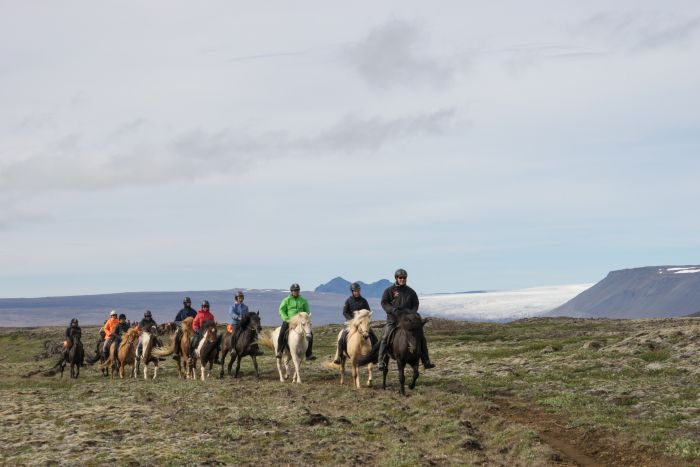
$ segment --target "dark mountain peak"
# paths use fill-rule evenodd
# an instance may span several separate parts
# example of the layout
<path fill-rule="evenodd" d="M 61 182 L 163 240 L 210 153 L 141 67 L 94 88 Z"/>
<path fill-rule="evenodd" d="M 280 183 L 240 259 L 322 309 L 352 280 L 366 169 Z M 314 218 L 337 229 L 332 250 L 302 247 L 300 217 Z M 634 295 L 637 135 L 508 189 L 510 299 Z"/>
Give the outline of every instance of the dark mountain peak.
<path fill-rule="evenodd" d="M 334 293 L 338 294 L 349 295 L 351 282 L 339 276 L 324 284 L 319 285 L 314 291 L 320 293 Z M 384 279 L 368 284 L 362 281 L 356 281 L 360 284 L 363 296 L 368 297 L 381 297 L 384 290 L 393 283 L 387 279 Z"/>

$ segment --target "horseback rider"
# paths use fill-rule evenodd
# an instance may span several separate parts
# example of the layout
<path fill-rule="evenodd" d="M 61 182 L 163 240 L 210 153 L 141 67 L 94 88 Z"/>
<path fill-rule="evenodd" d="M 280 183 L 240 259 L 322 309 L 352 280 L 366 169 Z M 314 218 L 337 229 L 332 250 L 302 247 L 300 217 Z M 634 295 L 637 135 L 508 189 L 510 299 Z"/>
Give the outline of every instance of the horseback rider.
<path fill-rule="evenodd" d="M 178 328 L 175 338 L 176 341 L 173 359 L 179 360 L 180 356 L 180 344 L 182 336 L 181 322 L 185 319 L 189 317 L 196 318 L 197 312 L 191 306 L 191 301 L 190 297 L 185 297 L 183 300 L 183 307 L 177 314 L 174 320 Z"/>
<path fill-rule="evenodd" d="M 150 310 L 146 310 L 144 314 L 144 318 L 140 321 L 138 325 L 141 330 L 145 330 L 151 333 L 155 333 L 155 329 L 157 328 L 157 324 L 153 318 Z M 139 343 L 137 349 L 137 355 L 140 356 L 142 355 L 142 347 L 141 338 L 139 338 Z M 160 345 L 158 338 L 154 335 L 154 342 L 156 346 Z"/>
<path fill-rule="evenodd" d="M 116 331 L 119 324 L 119 320 L 117 316 L 117 312 L 115 310 L 111 310 L 109 318 L 103 326 L 103 330 L 105 334 L 103 352 L 104 359 L 107 359 L 109 356 L 109 349 L 114 338 L 117 337 Z"/>
<path fill-rule="evenodd" d="M 290 295 L 283 299 L 279 307 L 279 313 L 282 320 L 282 324 L 278 338 L 277 353 L 276 358 L 281 359 L 287 342 L 287 334 L 289 327 L 288 321 L 294 316 L 301 312 L 305 312 L 310 314 L 309 305 L 308 301 L 300 295 L 300 285 L 294 282 L 290 287 Z M 306 360 L 308 361 L 317 359 L 312 353 L 313 335 L 311 335 L 306 352 Z"/>
<path fill-rule="evenodd" d="M 127 332 L 131 326 L 131 323 L 126 319 L 126 315 L 122 313 L 118 317 L 118 322 L 116 326 L 113 334 L 115 343 L 115 356 L 117 349 L 118 351 L 121 342 L 121 338 L 122 334 Z M 105 355 L 108 356 L 108 352 L 106 352 Z"/>
<path fill-rule="evenodd" d="M 74 338 L 76 337 L 81 338 L 81 329 L 79 326 L 77 318 L 72 318 L 70 324 L 66 331 L 66 337 L 64 345 L 64 358 L 67 358 L 68 354 L 74 343 Z"/>
<path fill-rule="evenodd" d="M 210 310 L 210 305 L 208 301 L 204 300 L 193 321 L 193 328 L 194 334 L 190 342 L 190 360 L 192 359 L 192 355 L 194 355 L 194 351 L 197 347 L 203 336 L 203 331 L 202 326 L 208 321 L 214 322 L 216 320 Z M 218 364 L 220 362 L 214 362 Z M 192 364 L 191 360 L 190 365 Z"/>
<path fill-rule="evenodd" d="M 381 301 L 381 305 L 387 315 L 387 322 L 382 335 L 379 351 L 378 369 L 385 370 L 385 358 L 387 350 L 387 344 L 389 336 L 396 327 L 396 324 L 400 316 L 406 313 L 417 313 L 419 306 L 419 300 L 417 294 L 413 289 L 406 285 L 407 273 L 404 269 L 399 269 L 395 271 L 395 283 L 387 288 L 384 292 Z M 425 368 L 428 369 L 436 366 L 430 361 L 425 337 L 421 328 L 420 334 L 421 342 L 421 359 Z"/>
<path fill-rule="evenodd" d="M 247 305 L 243 303 L 244 299 L 244 294 L 239 290 L 234 297 L 234 304 L 230 306 L 229 315 L 231 319 L 232 330 L 234 337 L 239 326 L 242 317 L 250 311 Z"/>
<path fill-rule="evenodd" d="M 359 283 L 353 282 L 350 286 L 351 295 L 346 301 L 343 308 L 343 316 L 348 321 L 353 320 L 355 312 L 363 309 L 370 310 L 369 302 L 361 295 L 361 287 Z M 344 328 L 338 343 L 336 357 L 333 363 L 338 365 L 341 364 L 341 357 L 346 351 L 348 329 Z M 370 339 L 373 347 L 378 340 L 374 332 L 370 330 Z"/>

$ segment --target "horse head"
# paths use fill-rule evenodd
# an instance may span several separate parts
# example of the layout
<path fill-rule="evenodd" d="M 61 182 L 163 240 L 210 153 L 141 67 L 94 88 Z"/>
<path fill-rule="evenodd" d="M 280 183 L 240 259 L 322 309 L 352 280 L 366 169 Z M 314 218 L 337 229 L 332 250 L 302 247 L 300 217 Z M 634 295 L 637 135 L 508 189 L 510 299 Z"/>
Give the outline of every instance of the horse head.
<path fill-rule="evenodd" d="M 215 342 L 217 339 L 217 326 L 216 322 L 211 321 L 206 327 L 205 330 L 204 338 L 209 342 Z"/>
<path fill-rule="evenodd" d="M 371 311 L 367 310 L 360 310 L 355 312 L 353 320 L 351 322 L 351 326 L 355 328 L 356 332 L 360 333 L 361 336 L 365 339 L 369 338 L 370 327 L 370 323 Z"/>
<path fill-rule="evenodd" d="M 399 322 L 399 326 L 407 331 L 411 332 L 413 334 L 419 332 L 427 321 L 427 319 L 422 319 L 418 313 L 405 313 L 400 317 Z"/>
<path fill-rule="evenodd" d="M 250 316 L 250 326 L 258 333 L 262 331 L 261 321 L 259 313 L 259 309 L 256 313 L 247 313 L 249 314 L 246 316 Z"/>
<path fill-rule="evenodd" d="M 299 334 L 303 334 L 308 341 L 310 341 L 312 336 L 311 321 L 309 314 L 305 312 L 301 312 L 296 315 L 290 320 L 290 329 L 292 329 Z"/>

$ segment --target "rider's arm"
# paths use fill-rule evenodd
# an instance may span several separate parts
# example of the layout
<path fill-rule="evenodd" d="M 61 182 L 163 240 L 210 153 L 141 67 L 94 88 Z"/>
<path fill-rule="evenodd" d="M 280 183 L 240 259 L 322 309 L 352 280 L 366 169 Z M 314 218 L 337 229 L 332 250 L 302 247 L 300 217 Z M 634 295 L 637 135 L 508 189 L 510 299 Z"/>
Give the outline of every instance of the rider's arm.
<path fill-rule="evenodd" d="M 238 321 L 240 318 L 236 312 L 236 305 L 234 304 L 235 305 L 231 305 L 229 309 L 229 316 L 232 322 Z"/>
<path fill-rule="evenodd" d="M 344 305 L 342 313 L 346 320 L 352 320 L 353 318 L 353 313 L 350 311 L 349 302 L 350 299 L 347 299 Z"/>
<path fill-rule="evenodd" d="M 286 298 L 282 300 L 282 301 L 279 308 L 279 314 L 281 318 L 285 322 L 289 320 L 287 306 L 288 298 Z"/>
<path fill-rule="evenodd" d="M 415 313 L 417 313 L 419 308 L 419 300 L 416 292 L 412 289 L 411 290 L 411 307 L 409 311 Z"/>
<path fill-rule="evenodd" d="M 381 301 L 381 305 L 383 309 L 387 314 L 394 313 L 394 307 L 392 302 L 393 300 L 392 293 L 392 288 L 390 287 L 384 291 Z"/>

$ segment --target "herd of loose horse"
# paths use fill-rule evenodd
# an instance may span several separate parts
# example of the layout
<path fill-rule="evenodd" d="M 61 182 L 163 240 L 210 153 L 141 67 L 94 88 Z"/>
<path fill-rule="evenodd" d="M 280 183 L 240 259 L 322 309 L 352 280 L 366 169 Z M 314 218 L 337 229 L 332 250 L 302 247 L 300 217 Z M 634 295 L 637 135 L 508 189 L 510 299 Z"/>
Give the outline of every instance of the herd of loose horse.
<path fill-rule="evenodd" d="M 181 322 L 182 337 L 179 341 L 178 373 L 181 378 L 196 379 L 196 369 L 199 365 L 201 381 L 209 378 L 214 364 L 221 356 L 219 377 L 223 378 L 226 359 L 229 354 L 228 375 L 232 376 L 232 365 L 236 362 L 234 377 L 238 377 L 242 358 L 250 355 L 258 378 L 260 374 L 257 359 L 260 344 L 276 352 L 280 326 L 270 333 L 263 333 L 259 313 L 247 313 L 234 332 L 230 327 L 219 336 L 216 323 L 211 322 L 204 326 L 199 344 L 190 353 L 190 340 L 194 333 L 192 326 L 193 318 L 188 318 Z M 170 343 L 165 346 L 156 346 L 156 329 L 129 328 L 118 347 L 113 342 L 107 358 L 100 358 L 99 365 L 103 375 L 125 377 L 126 367 L 130 367 L 128 374 L 136 378 L 143 364 L 143 379 L 148 379 L 149 365 L 153 366 L 153 380 L 157 377 L 159 360 L 176 352 L 177 341 L 174 332 L 177 328 L 168 324 Z M 353 385 L 360 389 L 360 369 L 363 365 L 368 367 L 368 386 L 372 386 L 372 367 L 378 356 L 378 344 L 373 347 L 370 340 L 371 310 L 359 310 L 346 324 L 348 332 L 345 352 L 341 356 L 340 366 L 326 363 L 326 367 L 340 368 L 340 384 L 344 383 L 346 362 L 351 364 Z M 413 376 L 408 388 L 414 389 L 419 373 L 418 368 L 421 352 L 421 340 L 419 336 L 426 321 L 417 314 L 409 313 L 400 317 L 395 331 L 389 340 L 387 361 L 391 358 L 397 361 L 400 394 L 405 395 L 405 365 L 412 366 Z M 307 313 L 302 312 L 290 319 L 287 343 L 281 359 L 276 359 L 280 381 L 284 382 L 290 378 L 289 362 L 294 366 L 293 382 L 301 383 L 300 369 L 312 332 L 311 319 Z M 84 358 L 83 347 L 79 337 L 60 363 L 61 377 L 66 364 L 71 366 L 71 377 L 77 378 Z M 387 365 L 384 370 L 382 387 L 386 389 Z M 336 339 L 341 340 L 342 330 Z M 138 353 L 139 341 L 142 351 Z"/>

